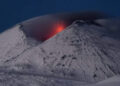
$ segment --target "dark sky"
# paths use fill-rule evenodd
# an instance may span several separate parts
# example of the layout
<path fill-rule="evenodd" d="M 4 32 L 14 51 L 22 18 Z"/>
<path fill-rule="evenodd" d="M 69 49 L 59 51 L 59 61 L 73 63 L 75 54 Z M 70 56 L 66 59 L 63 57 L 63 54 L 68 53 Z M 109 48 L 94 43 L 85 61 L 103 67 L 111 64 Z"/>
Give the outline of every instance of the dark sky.
<path fill-rule="evenodd" d="M 52 13 L 60 12 L 64 12 L 79 11 L 79 12 L 86 11 L 99 11 L 104 12 L 110 15 L 119 17 L 120 15 L 120 0 L 0 0 L 0 32 L 3 31 L 8 28 L 20 22 L 33 17 L 42 15 Z"/>

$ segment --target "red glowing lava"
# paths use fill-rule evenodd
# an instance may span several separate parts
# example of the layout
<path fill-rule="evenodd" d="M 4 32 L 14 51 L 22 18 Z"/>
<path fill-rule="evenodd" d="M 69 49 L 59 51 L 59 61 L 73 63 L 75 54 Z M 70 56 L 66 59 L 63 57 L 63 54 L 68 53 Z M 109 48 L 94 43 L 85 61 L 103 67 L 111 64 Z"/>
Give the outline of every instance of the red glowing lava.
<path fill-rule="evenodd" d="M 65 28 L 66 27 L 62 24 L 57 24 L 55 28 L 54 34 L 52 35 L 54 35 L 64 30 Z"/>
<path fill-rule="evenodd" d="M 48 31 L 50 32 L 46 35 L 45 40 L 46 40 L 57 34 L 65 29 L 65 24 L 63 23 L 57 23 L 55 24 L 54 24 L 52 29 L 50 30 L 52 31 Z"/>

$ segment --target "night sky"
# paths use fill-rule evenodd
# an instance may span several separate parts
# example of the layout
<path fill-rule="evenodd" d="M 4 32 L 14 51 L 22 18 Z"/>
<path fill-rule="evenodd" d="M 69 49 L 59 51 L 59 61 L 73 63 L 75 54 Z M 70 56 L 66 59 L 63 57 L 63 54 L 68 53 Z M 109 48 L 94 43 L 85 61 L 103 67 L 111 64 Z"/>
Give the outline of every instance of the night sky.
<path fill-rule="evenodd" d="M 14 25 L 20 22 L 31 18 L 34 17 L 46 14 L 61 12 L 70 12 L 77 11 L 81 12 L 86 11 L 98 11 L 103 12 L 112 16 L 120 17 L 120 0 L 0 0 L 0 32 L 1 32 Z"/>

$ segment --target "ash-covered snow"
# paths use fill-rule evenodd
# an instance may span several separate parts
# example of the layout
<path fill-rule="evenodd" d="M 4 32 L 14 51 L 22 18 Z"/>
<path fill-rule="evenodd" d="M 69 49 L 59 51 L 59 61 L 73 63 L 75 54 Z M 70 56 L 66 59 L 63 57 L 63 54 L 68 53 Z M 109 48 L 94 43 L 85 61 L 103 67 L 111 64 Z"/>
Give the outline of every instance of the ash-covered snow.
<path fill-rule="evenodd" d="M 65 29 L 65 30 L 51 38 L 42 43 L 38 43 L 34 45 L 34 40 L 32 39 L 27 38 L 24 32 L 20 29 L 19 25 L 18 25 L 11 29 L 5 32 L 0 35 L 0 79 L 1 77 L 0 85 L 3 86 L 20 86 L 18 85 L 25 86 L 27 85 L 32 86 L 62 86 L 60 85 L 67 86 L 84 86 L 84 85 L 98 82 L 120 74 L 120 41 L 118 33 L 120 25 L 117 26 L 117 30 L 114 31 L 114 35 L 116 32 L 117 36 L 117 37 L 112 35 L 112 33 L 108 31 L 114 26 L 116 29 L 116 25 L 111 26 L 113 25 L 111 23 L 109 24 L 101 21 L 110 22 L 115 22 L 112 20 L 102 19 L 104 20 L 97 20 L 91 23 L 78 24 L 74 23 Z M 92 86 L 104 86 L 102 85 L 89 85 Z M 28 43 L 32 41 L 33 45 L 32 45 Z M 120 81 L 119 78 L 118 81 Z"/>

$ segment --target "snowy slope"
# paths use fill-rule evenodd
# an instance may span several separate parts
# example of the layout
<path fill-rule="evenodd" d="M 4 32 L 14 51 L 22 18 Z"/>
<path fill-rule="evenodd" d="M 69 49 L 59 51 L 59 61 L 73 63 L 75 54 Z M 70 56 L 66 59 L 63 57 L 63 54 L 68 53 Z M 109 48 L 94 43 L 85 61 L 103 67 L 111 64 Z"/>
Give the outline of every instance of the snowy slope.
<path fill-rule="evenodd" d="M 17 25 L 12 28 L 0 34 L 0 67 L 3 68 L 5 68 L 2 66 L 6 66 L 2 64 L 5 63 L 8 61 L 13 60 L 20 55 L 26 51 L 33 47 L 34 46 L 29 43 L 30 42 L 35 43 L 34 40 L 31 39 L 26 37 L 26 36 L 20 28 L 20 25 Z"/>
<path fill-rule="evenodd" d="M 51 86 L 53 85 L 58 86 L 62 84 L 64 86 L 79 86 L 85 84 L 103 80 L 112 77 L 112 76 L 120 74 L 120 45 L 119 47 L 120 42 L 118 33 L 119 25 L 117 26 L 117 30 L 112 34 L 110 29 L 111 24 L 106 23 L 108 24 L 102 22 L 104 21 L 109 22 L 105 20 L 98 20 L 93 23 L 89 23 L 87 22 L 81 23 L 81 21 L 77 21 L 77 23 L 75 22 L 66 29 L 60 33 L 44 42 L 45 43 L 39 43 L 38 45 L 32 46 L 28 44 L 28 40 L 25 35 L 22 31 L 19 26 L 17 26 L 5 32 L 0 35 L 0 54 L 1 52 L 0 59 L 0 72 L 3 82 L 5 82 L 6 79 L 11 80 L 4 86 L 9 86 L 9 83 L 14 86 L 19 85 L 26 86 L 27 82 L 30 86 Z M 109 20 L 110 22 L 114 22 L 115 21 Z M 0 82 L 2 86 L 3 83 L 1 82 Z M 116 28 L 116 25 L 113 26 Z M 15 82 L 15 84 L 12 83 Z M 23 26 L 24 28 L 24 23 Z"/>
<path fill-rule="evenodd" d="M 107 79 L 103 81 L 99 82 L 95 84 L 89 85 L 85 85 L 88 86 L 120 86 L 120 76 L 114 76 L 114 77 Z"/>
<path fill-rule="evenodd" d="M 0 64 L 6 61 L 8 60 L 6 59 L 12 58 L 16 56 L 20 53 L 22 52 L 28 47 L 25 43 L 25 37 L 22 31 L 20 31 L 19 26 L 18 24 L 17 26 L 15 26 L 11 29 L 7 31 L 2 33 L 1 35 L 0 33 L 0 57 L 1 61 L 0 59 Z"/>
<path fill-rule="evenodd" d="M 49 74 L 53 74 L 53 75 L 61 77 L 65 77 L 79 80 L 86 81 L 95 81 L 102 80 L 106 78 L 110 77 L 114 75 L 119 74 L 120 68 L 119 64 L 120 60 L 119 55 L 120 57 L 120 46 L 119 48 L 120 41 L 113 38 L 107 34 L 106 33 L 104 30 L 106 30 L 106 28 L 97 26 L 95 25 L 87 25 L 79 26 L 75 24 L 72 25 L 62 32 L 58 34 L 52 38 L 46 41 L 42 44 L 40 45 L 28 52 L 26 52 L 21 56 L 20 56 L 16 62 L 23 62 L 22 58 L 25 59 L 23 58 L 29 59 L 32 64 L 34 64 L 34 68 L 38 71 L 42 69 L 43 73 L 45 71 Z M 38 60 L 35 59 L 40 59 Z"/>

